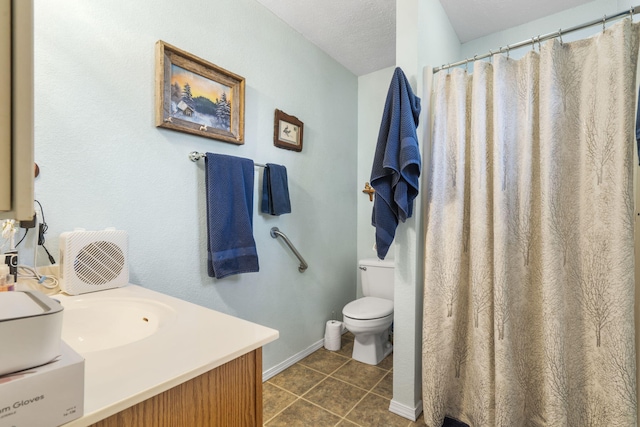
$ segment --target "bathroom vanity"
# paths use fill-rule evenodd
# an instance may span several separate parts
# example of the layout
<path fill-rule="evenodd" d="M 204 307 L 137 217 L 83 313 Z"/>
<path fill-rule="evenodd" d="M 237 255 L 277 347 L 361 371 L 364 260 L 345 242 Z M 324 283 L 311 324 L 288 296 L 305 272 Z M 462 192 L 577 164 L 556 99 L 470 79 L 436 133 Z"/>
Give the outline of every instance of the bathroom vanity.
<path fill-rule="evenodd" d="M 262 426 L 262 346 L 278 338 L 278 331 L 134 285 L 77 296 L 55 295 L 65 307 L 62 338 L 85 358 L 85 407 L 84 416 L 64 426 L 122 427 L 135 426 Z"/>

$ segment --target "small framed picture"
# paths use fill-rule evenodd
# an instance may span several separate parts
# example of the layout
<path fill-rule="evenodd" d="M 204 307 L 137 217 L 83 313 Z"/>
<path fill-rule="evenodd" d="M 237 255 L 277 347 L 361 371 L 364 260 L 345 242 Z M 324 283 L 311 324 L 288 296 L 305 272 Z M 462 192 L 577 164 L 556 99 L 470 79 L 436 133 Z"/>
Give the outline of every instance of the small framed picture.
<path fill-rule="evenodd" d="M 244 101 L 245 79 L 240 76 L 159 40 L 156 44 L 156 126 L 197 135 L 239 145 L 244 144 Z"/>
<path fill-rule="evenodd" d="M 294 151 L 302 152 L 303 142 L 303 130 L 304 124 L 296 117 L 287 114 L 277 109 L 275 110 L 274 133 L 274 145 L 277 147 Z"/>

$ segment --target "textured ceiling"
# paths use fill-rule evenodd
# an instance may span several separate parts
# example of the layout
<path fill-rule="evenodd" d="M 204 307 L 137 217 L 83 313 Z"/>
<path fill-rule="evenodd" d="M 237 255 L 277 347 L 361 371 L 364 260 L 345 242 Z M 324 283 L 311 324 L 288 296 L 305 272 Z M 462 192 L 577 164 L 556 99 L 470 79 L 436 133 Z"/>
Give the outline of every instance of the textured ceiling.
<path fill-rule="evenodd" d="M 257 0 L 288 24 L 356 75 L 363 75 L 395 64 L 395 0 Z"/>
<path fill-rule="evenodd" d="M 356 75 L 359 76 L 395 65 L 395 11 L 396 0 L 256 0 Z M 568 9 L 594 0 L 440 0 L 459 38 L 462 43 Z"/>

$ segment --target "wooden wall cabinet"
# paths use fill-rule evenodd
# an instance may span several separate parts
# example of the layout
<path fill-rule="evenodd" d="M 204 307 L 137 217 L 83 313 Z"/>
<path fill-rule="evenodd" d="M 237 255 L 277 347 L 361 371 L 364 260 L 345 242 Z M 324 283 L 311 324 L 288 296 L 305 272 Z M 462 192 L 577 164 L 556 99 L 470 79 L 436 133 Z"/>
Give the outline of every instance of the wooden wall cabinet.
<path fill-rule="evenodd" d="M 132 427 L 143 426 L 166 427 L 186 426 L 193 427 L 259 427 L 263 426 L 262 405 L 262 349 L 259 348 L 225 364 L 109 417 L 92 425 L 91 427 Z"/>
<path fill-rule="evenodd" d="M 0 159 L 0 219 L 31 220 L 34 214 L 33 202 L 34 198 L 34 153 L 33 72 L 33 0 L 0 0 L 0 95 Z"/>

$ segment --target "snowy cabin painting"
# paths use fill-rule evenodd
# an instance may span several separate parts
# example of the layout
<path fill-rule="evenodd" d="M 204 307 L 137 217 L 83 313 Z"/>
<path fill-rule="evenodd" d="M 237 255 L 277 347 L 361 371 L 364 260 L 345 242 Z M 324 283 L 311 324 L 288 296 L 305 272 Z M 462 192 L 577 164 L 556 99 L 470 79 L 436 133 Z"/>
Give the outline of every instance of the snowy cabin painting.
<path fill-rule="evenodd" d="M 231 88 L 216 82 L 172 64 L 171 69 L 171 115 L 176 118 L 209 127 L 230 131 L 231 123 Z"/>

